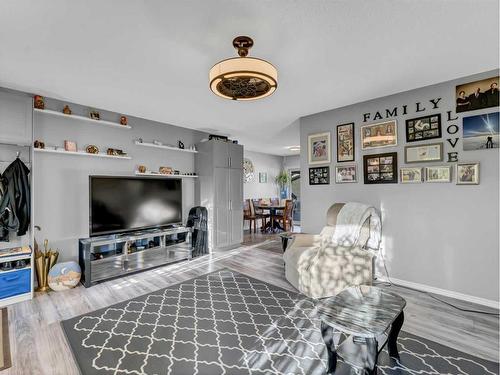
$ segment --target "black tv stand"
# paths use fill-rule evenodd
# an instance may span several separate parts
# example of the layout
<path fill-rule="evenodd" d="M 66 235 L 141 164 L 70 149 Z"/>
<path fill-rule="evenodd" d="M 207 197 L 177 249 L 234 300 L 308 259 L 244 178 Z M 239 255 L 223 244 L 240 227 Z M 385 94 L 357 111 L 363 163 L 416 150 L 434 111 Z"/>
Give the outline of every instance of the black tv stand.
<path fill-rule="evenodd" d="M 172 263 L 184 260 L 191 260 L 193 255 L 191 243 L 191 228 L 180 226 L 174 226 L 166 228 L 155 229 L 123 234 L 119 234 L 79 239 L 79 262 L 82 269 L 82 284 L 86 287 L 111 279 Z"/>

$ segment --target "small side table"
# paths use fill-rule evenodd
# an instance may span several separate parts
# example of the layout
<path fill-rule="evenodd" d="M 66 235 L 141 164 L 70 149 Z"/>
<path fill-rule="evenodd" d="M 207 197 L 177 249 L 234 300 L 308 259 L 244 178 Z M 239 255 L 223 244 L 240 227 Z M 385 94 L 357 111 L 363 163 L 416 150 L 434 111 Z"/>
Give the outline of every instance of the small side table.
<path fill-rule="evenodd" d="M 279 234 L 280 238 L 281 238 L 283 254 L 286 250 L 288 245 L 288 241 L 293 239 L 293 233 L 288 232 L 284 232 Z"/>
<path fill-rule="evenodd" d="M 319 301 L 317 307 L 321 322 L 322 335 L 328 351 L 328 374 L 335 374 L 338 354 L 347 364 L 364 371 L 364 374 L 377 374 L 377 365 L 378 355 L 387 343 L 389 355 L 399 359 L 397 347 L 397 339 L 404 320 L 403 310 L 406 305 L 406 301 L 398 295 L 381 288 L 369 286 L 348 287 L 336 296 Z M 343 333 L 349 336 L 336 347 L 334 341 L 334 334 L 337 332 Z"/>

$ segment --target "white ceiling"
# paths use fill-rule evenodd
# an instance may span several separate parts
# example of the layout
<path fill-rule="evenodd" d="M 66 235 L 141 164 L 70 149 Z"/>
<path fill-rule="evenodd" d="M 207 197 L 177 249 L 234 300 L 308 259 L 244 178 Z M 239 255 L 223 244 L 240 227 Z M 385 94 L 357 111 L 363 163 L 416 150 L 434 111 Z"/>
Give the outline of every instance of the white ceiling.
<path fill-rule="evenodd" d="M 290 154 L 284 147 L 299 144 L 298 117 L 491 69 L 498 68 L 498 0 L 325 0 L 204 0 L 150 1 L 118 0 L 53 1 L 3 0 L 0 4 L 0 86 L 36 93 L 95 107 L 200 130 L 225 134 L 240 140 L 248 149 L 281 155 Z M 279 88 L 271 97 L 256 102 L 237 102 L 219 99 L 208 88 L 208 71 L 218 60 L 236 55 L 231 43 L 236 35 L 250 35 L 256 43 L 249 55 L 270 60 L 279 70 Z"/>

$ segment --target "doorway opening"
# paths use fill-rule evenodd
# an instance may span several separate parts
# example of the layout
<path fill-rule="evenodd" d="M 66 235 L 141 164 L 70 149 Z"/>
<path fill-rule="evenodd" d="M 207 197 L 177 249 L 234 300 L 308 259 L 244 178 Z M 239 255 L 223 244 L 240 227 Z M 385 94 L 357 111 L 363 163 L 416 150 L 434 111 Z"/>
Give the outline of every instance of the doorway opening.
<path fill-rule="evenodd" d="M 300 224 L 301 216 L 300 183 L 301 183 L 300 176 L 300 169 L 294 169 L 290 170 L 291 182 L 290 186 L 291 190 L 291 196 L 294 203 L 293 222 L 294 227 L 292 231 L 300 231 L 300 227 L 301 223 Z"/>

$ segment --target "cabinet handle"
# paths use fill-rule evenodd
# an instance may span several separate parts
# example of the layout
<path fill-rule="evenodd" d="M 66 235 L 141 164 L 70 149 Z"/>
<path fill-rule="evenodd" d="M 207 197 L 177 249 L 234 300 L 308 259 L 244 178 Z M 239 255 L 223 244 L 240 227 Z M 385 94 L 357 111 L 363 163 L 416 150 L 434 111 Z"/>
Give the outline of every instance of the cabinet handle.
<path fill-rule="evenodd" d="M 231 162 L 231 157 L 228 158 L 229 167 L 231 167 L 232 161 Z"/>

